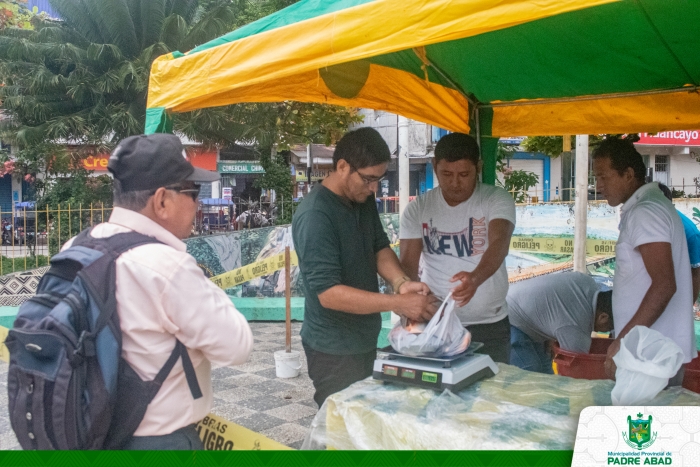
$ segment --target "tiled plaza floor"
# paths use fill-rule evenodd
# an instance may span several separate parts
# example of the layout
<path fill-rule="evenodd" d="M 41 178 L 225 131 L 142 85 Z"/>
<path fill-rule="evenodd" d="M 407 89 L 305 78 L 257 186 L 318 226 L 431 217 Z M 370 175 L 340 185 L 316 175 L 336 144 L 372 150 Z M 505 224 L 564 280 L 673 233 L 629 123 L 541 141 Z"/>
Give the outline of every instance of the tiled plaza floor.
<path fill-rule="evenodd" d="M 308 377 L 306 364 L 299 334 L 301 323 L 292 323 L 292 349 L 300 352 L 302 366 L 299 377 L 287 379 L 276 378 L 274 352 L 285 348 L 285 324 L 278 322 L 250 322 L 254 337 L 254 349 L 247 363 L 234 367 L 213 369 L 212 376 L 214 396 L 213 413 L 237 424 L 262 434 L 269 438 L 296 449 L 299 448 L 317 411 L 317 407 L 313 399 L 313 385 Z M 7 381 L 7 363 L 0 362 L 0 440 L 0 449 L 4 450 L 20 448 L 11 428 L 8 416 Z"/>

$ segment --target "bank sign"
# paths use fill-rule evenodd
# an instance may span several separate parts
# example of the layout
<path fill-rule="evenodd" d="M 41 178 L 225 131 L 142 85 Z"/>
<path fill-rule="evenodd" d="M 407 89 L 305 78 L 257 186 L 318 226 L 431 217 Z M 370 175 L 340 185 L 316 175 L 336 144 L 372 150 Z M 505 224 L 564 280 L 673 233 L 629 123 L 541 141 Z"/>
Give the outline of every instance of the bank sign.
<path fill-rule="evenodd" d="M 682 130 L 680 131 L 674 131 L 660 132 L 655 134 L 645 133 L 640 133 L 640 140 L 635 144 L 650 145 L 660 145 L 683 146 L 700 146 L 700 130 Z"/>
<path fill-rule="evenodd" d="M 257 161 L 231 161 L 227 162 L 219 162 L 217 165 L 217 170 L 219 173 L 234 174 L 261 174 L 265 172 L 261 164 Z"/>

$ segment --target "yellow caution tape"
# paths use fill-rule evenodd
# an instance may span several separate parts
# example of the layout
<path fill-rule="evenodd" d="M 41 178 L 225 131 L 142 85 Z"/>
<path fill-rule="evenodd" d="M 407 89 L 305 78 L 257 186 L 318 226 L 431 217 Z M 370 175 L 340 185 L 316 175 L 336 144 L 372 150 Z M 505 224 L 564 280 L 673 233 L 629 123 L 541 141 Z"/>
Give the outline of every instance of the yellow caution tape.
<path fill-rule="evenodd" d="M 212 414 L 210 414 L 197 424 L 196 428 L 202 441 L 206 450 L 291 450 L 292 448 L 270 439 L 260 434 Z"/>
<path fill-rule="evenodd" d="M 256 278 L 270 274 L 285 267 L 285 255 L 282 253 L 272 257 L 256 262 L 210 278 L 217 286 L 223 289 L 227 289 L 244 283 Z M 298 258 L 295 251 L 290 251 L 290 265 L 295 267 L 298 263 Z"/>
<path fill-rule="evenodd" d="M 573 255 L 574 247 L 574 242 L 573 238 L 546 237 L 529 237 L 515 236 L 511 238 L 510 249 L 519 251 L 539 253 L 560 254 L 568 254 Z M 607 240 L 587 239 L 586 244 L 586 256 L 607 255 L 615 255 L 616 240 Z"/>
<path fill-rule="evenodd" d="M 0 326 L 0 360 L 7 362 L 9 362 L 9 351 L 4 343 L 8 335 L 9 329 L 2 326 Z"/>
<path fill-rule="evenodd" d="M 241 426 L 226 420 L 213 414 L 210 414 L 197 424 L 196 428 L 203 443 L 206 450 L 291 450 L 292 448 L 270 439 L 260 434 Z M 0 326 L 0 359 L 9 363 L 9 352 L 4 343 L 10 329 Z"/>

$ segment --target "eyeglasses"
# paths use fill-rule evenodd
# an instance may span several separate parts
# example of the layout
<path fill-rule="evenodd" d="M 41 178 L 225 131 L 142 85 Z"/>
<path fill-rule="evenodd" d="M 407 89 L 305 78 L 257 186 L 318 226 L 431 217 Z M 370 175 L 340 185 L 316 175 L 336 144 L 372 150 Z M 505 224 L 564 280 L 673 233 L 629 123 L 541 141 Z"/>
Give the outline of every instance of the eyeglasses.
<path fill-rule="evenodd" d="M 351 165 L 350 164 L 351 169 L 355 172 L 357 172 L 360 177 L 365 185 L 370 185 L 374 183 L 379 183 L 387 177 L 386 173 L 380 177 L 373 177 L 365 175 L 359 172 L 358 169 Z"/>
<path fill-rule="evenodd" d="M 165 187 L 166 190 L 176 191 L 176 192 L 190 196 L 192 200 L 196 202 L 200 193 L 201 185 L 195 184 L 191 186 L 182 187 L 178 185 Z"/>

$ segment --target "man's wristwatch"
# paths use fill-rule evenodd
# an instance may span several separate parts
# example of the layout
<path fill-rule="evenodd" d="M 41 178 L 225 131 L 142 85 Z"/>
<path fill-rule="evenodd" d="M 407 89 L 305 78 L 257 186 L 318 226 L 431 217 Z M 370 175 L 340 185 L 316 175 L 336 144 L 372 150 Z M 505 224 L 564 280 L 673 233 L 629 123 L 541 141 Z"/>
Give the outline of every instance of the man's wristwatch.
<path fill-rule="evenodd" d="M 412 280 L 406 276 L 402 276 L 402 277 L 398 279 L 392 284 L 392 288 L 394 292 L 394 294 L 399 294 L 400 287 L 406 282 L 410 282 Z"/>

